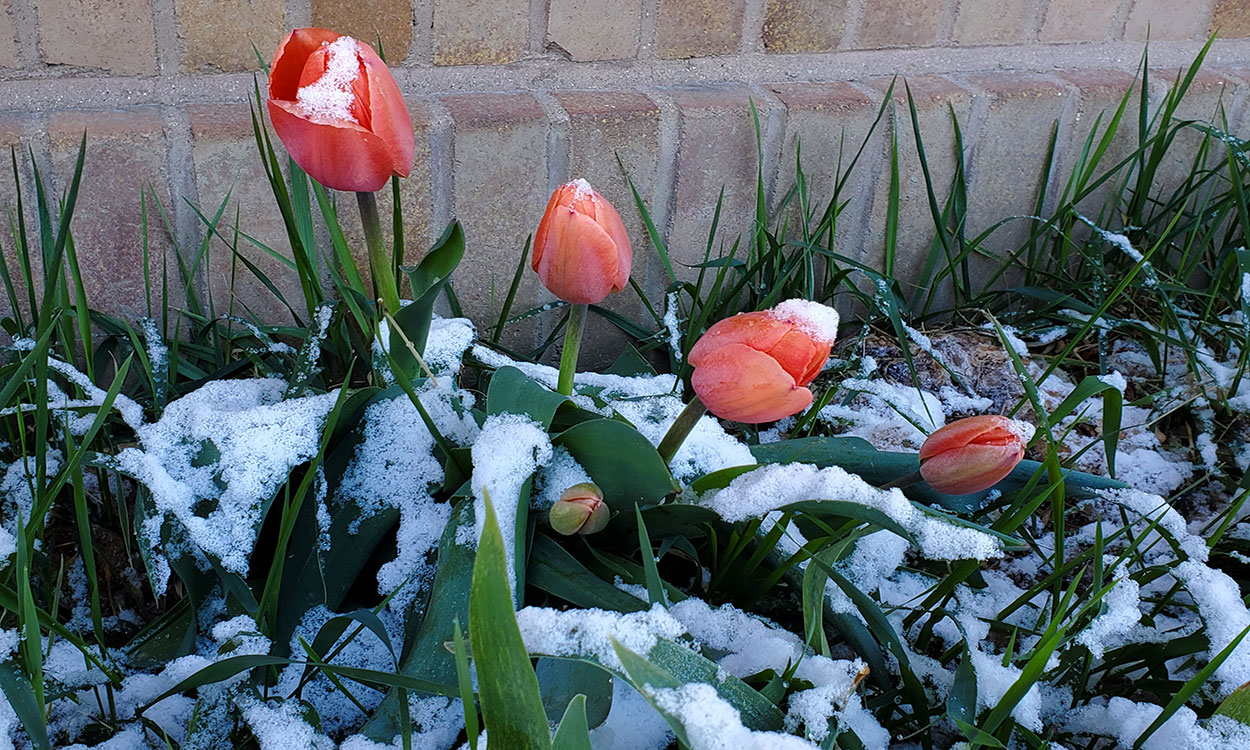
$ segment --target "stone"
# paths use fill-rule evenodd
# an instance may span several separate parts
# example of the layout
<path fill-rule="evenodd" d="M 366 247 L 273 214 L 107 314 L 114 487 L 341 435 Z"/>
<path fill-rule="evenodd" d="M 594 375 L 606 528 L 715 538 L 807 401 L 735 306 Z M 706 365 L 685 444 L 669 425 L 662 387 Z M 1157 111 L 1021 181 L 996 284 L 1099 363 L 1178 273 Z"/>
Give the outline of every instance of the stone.
<path fill-rule="evenodd" d="M 967 46 L 1017 43 L 1023 41 L 1036 3 L 1029 0 L 960 0 L 952 36 L 954 42 Z"/>
<path fill-rule="evenodd" d="M 825 52 L 837 50 L 842 37 L 847 0 L 767 0 L 762 31 L 762 39 L 765 51 L 770 53 Z"/>
<path fill-rule="evenodd" d="M 634 58 L 638 52 L 641 17 L 641 0 L 551 0 L 548 15 L 547 44 L 563 52 L 573 61 L 589 61 Z"/>
<path fill-rule="evenodd" d="M 942 0 L 873 0 L 866 5 L 857 48 L 879 48 L 929 46 L 936 42 L 942 7 Z"/>
<path fill-rule="evenodd" d="M 21 68 L 21 63 L 18 50 L 11 0 L 0 0 L 0 67 L 7 68 Z"/>
<path fill-rule="evenodd" d="M 168 269 L 169 304 L 173 310 L 184 304 L 177 260 L 152 198 L 153 193 L 168 210 L 172 210 L 166 175 L 166 144 L 160 111 L 152 106 L 124 110 L 102 111 L 58 111 L 51 114 L 48 131 L 56 191 L 69 185 L 83 132 L 87 133 L 87 152 L 73 220 L 74 241 L 90 307 L 129 321 L 147 315 L 149 296 L 153 313 L 158 314 L 161 300 L 162 266 Z M 140 203 L 142 193 L 148 194 L 148 248 L 153 289 L 146 287 L 144 280 L 143 234 Z"/>
<path fill-rule="evenodd" d="M 178 20 L 178 32 L 182 42 L 182 67 L 186 72 L 260 70 L 257 49 L 268 64 L 287 31 L 284 0 L 176 0 L 175 7 Z"/>
<path fill-rule="evenodd" d="M 150 0 L 36 0 L 40 48 L 43 60 L 48 64 L 97 68 L 119 75 L 150 75 L 156 71 L 155 41 Z"/>
<path fill-rule="evenodd" d="M 434 0 L 432 38 L 434 64 L 443 66 L 462 65 L 498 65 L 517 61 L 528 46 L 529 0 Z"/>
<path fill-rule="evenodd" d="M 368 44 L 376 49 L 380 34 L 385 61 L 395 67 L 403 63 L 411 48 L 414 18 L 411 2 L 396 2 L 392 0 L 311 0 L 312 25 L 334 30 Z"/>
<path fill-rule="evenodd" d="M 659 0 L 655 50 L 658 57 L 665 59 L 678 59 L 733 54 L 740 47 L 746 0 Z"/>

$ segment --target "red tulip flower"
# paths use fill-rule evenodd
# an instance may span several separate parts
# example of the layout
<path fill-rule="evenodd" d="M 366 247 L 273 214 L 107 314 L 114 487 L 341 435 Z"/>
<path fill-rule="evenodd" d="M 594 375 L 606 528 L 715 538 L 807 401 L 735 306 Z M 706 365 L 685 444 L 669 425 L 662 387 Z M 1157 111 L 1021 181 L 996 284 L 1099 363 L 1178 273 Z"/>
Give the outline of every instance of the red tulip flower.
<path fill-rule="evenodd" d="M 406 177 L 410 173 L 415 153 L 415 138 L 411 118 L 397 84 L 384 63 L 370 46 L 324 28 L 294 29 L 280 45 L 273 60 L 269 80 L 268 112 L 276 133 L 295 162 L 321 184 L 340 191 L 373 192 L 383 187 L 392 175 Z"/>
<path fill-rule="evenodd" d="M 812 403 L 813 395 L 806 386 L 818 375 L 827 359 L 836 335 L 839 315 L 829 307 L 804 300 L 789 300 L 771 310 L 740 314 L 717 322 L 696 343 L 689 353 L 689 362 L 693 366 L 692 385 L 699 398 L 710 412 L 721 418 L 746 423 L 771 422 L 800 412 Z"/>
<path fill-rule="evenodd" d="M 998 415 L 983 415 L 960 419 L 934 431 L 925 441 L 919 452 L 921 478 L 931 487 L 944 494 L 959 495 L 977 492 L 990 488 L 1009 475 L 1022 459 L 1030 434 L 1029 425 Z"/>
<path fill-rule="evenodd" d="M 621 291 L 628 283 L 632 262 L 632 250 L 622 221 L 615 209 L 584 180 L 578 179 L 558 187 L 550 199 L 533 241 L 532 267 L 548 290 L 561 299 L 576 304 L 594 304 L 600 302 L 610 294 Z"/>

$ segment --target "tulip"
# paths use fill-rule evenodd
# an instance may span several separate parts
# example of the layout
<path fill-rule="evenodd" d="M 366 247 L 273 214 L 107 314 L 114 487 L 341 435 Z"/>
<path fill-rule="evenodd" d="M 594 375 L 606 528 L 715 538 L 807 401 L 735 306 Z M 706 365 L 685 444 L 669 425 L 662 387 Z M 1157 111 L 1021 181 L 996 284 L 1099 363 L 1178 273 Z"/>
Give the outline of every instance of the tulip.
<path fill-rule="evenodd" d="M 409 113 L 396 81 L 374 50 L 368 45 L 324 28 L 293 29 L 280 45 L 274 57 L 269 78 L 268 110 L 274 129 L 294 161 L 311 176 L 326 187 L 345 191 L 372 192 L 382 188 L 392 175 L 407 177 L 414 163 L 415 137 Z"/>
<path fill-rule="evenodd" d="M 560 364 L 557 393 L 571 396 L 574 376 L 588 305 L 600 302 L 610 294 L 621 291 L 628 282 L 632 263 L 632 252 L 625 228 L 616 210 L 582 178 L 557 187 L 552 195 L 534 237 L 531 265 L 547 289 L 561 299 L 572 303 Z"/>
<path fill-rule="evenodd" d="M 960 419 L 934 431 L 925 441 L 919 452 L 920 475 L 929 486 L 941 493 L 955 495 L 969 494 L 990 488 L 1010 474 L 1023 458 L 1031 430 L 1029 425 L 998 415 L 983 415 Z"/>
<path fill-rule="evenodd" d="M 584 180 L 578 179 L 560 186 L 552 195 L 533 240 L 532 267 L 548 290 L 561 299 L 576 304 L 597 304 L 612 293 L 621 291 L 628 283 L 632 261 L 631 246 L 623 224 L 616 210 Z"/>
<path fill-rule="evenodd" d="M 774 421 L 801 411 L 811 404 L 813 396 L 807 386 L 820 372 L 829 355 L 836 331 L 837 313 L 830 308 L 802 300 L 791 300 L 772 310 L 740 314 L 717 322 L 699 339 L 689 353 L 688 361 L 695 368 L 690 382 L 699 398 L 713 414 L 724 419 L 753 424 Z"/>
<path fill-rule="evenodd" d="M 583 483 L 567 488 L 549 511 L 549 520 L 553 529 L 563 535 L 581 534 L 586 535 L 601 531 L 609 521 L 609 508 L 603 500 L 603 494 L 599 487 L 592 483 Z"/>

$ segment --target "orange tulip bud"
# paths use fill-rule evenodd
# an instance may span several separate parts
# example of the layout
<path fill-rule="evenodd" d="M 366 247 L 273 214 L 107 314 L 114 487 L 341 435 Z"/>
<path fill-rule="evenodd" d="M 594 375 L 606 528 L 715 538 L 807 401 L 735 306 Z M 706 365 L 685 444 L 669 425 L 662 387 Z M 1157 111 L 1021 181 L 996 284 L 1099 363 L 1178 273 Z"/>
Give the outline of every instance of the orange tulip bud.
<path fill-rule="evenodd" d="M 571 535 L 575 533 L 585 535 L 601 531 L 608 523 L 610 516 L 608 506 L 604 503 L 602 492 L 598 486 L 592 483 L 581 483 L 566 489 L 549 511 L 549 520 L 552 528 L 560 534 Z"/>
<path fill-rule="evenodd" d="M 1009 475 L 1023 458 L 1027 441 L 1031 436 L 1030 425 L 998 415 L 983 415 L 960 419 L 934 431 L 926 440 L 919 451 L 921 477 L 934 489 L 945 494 L 960 495 L 988 489 Z"/>
<path fill-rule="evenodd" d="M 384 63 L 369 45 L 326 29 L 306 28 L 292 30 L 280 45 L 273 60 L 269 80 L 268 112 L 276 133 L 296 163 L 325 187 L 346 191 L 373 192 L 383 187 L 392 175 L 407 177 L 414 162 L 415 137 L 409 113 L 398 85 Z"/>
<path fill-rule="evenodd" d="M 584 180 L 578 179 L 558 187 L 551 197 L 533 240 L 532 267 L 548 290 L 561 299 L 578 304 L 594 304 L 600 302 L 608 295 L 622 290 L 628 283 L 632 262 L 632 250 L 623 224 L 616 210 Z"/>
<path fill-rule="evenodd" d="M 696 343 L 689 353 L 689 363 L 695 367 L 691 380 L 694 389 L 709 411 L 722 418 L 745 423 L 760 423 L 774 421 L 801 411 L 811 404 L 813 396 L 807 386 L 818 375 L 827 359 L 836 335 L 839 315 L 829 307 L 804 300 L 789 300 L 768 311 L 744 313 L 717 322 Z"/>

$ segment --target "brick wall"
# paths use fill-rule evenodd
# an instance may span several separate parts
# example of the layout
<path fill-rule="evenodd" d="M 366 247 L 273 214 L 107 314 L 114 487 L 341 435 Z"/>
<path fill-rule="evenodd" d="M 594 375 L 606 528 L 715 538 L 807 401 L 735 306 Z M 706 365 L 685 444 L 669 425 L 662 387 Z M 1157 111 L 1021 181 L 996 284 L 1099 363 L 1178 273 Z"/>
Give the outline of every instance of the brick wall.
<path fill-rule="evenodd" d="M 413 112 L 419 158 L 402 191 L 410 247 L 427 246 L 453 216 L 464 220 L 470 249 L 457 281 L 460 298 L 479 320 L 489 320 L 553 186 L 584 175 L 620 207 L 637 247 L 636 276 L 657 299 L 664 282 L 661 265 L 652 257 L 616 158 L 628 169 L 678 262 L 700 258 L 718 192 L 726 189 L 722 225 L 727 241 L 751 225 L 756 175 L 754 129 L 747 103 L 755 102 L 763 129 L 764 177 L 773 205 L 793 182 L 795 148 L 800 142 L 815 201 L 827 196 L 843 144 L 859 145 L 896 73 L 909 81 L 938 190 L 948 185 L 956 164 L 950 112 L 962 125 L 973 231 L 1033 208 L 1051 126 L 1058 122 L 1059 175 L 1077 158 L 1074 150 L 1100 112 L 1113 107 L 1129 85 L 1149 33 L 1152 95 L 1161 94 L 1213 30 L 1221 33 L 1189 103 L 1189 115 L 1209 117 L 1221 103 L 1236 132 L 1250 132 L 1250 0 L 501 0 L 0 0 L 0 143 L 28 148 L 61 188 L 83 129 L 90 142 L 75 243 L 96 303 L 109 312 L 134 316 L 144 309 L 139 222 L 141 188 L 148 186 L 169 212 L 166 225 L 149 206 L 153 258 L 197 251 L 202 225 L 184 197 L 211 214 L 229 193 L 243 230 L 281 251 L 283 233 L 253 148 L 248 101 L 259 53 L 267 58 L 289 26 L 324 25 L 369 41 L 379 37 Z M 873 264 L 881 261 L 891 133 L 879 128 L 857 169 L 839 231 L 842 253 Z M 927 200 L 909 127 L 904 120 L 899 135 L 902 171 L 900 276 L 931 238 Z M 260 285 L 245 280 L 234 287 L 239 300 L 265 315 L 281 316 Z M 224 253 L 197 280 L 220 301 L 231 287 Z M 246 253 L 284 289 L 296 294 L 299 285 L 280 263 L 256 250 Z M 544 301 L 541 286 L 527 274 L 518 305 Z M 615 303 L 626 314 L 639 315 L 637 301 L 623 297 Z M 13 185 L 2 180 L 0 204 L 12 205 Z M 359 245 L 360 230 L 349 210 L 344 223 Z M 30 166 L 23 164 L 19 177 L 32 195 Z M 523 336 L 545 335 L 541 321 Z"/>

